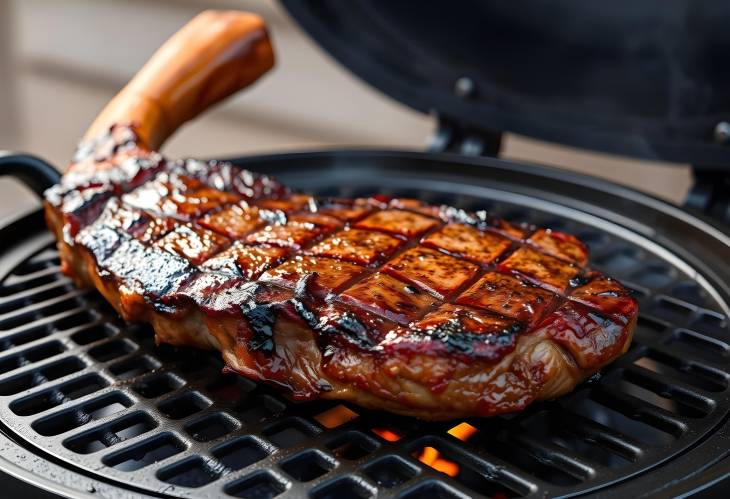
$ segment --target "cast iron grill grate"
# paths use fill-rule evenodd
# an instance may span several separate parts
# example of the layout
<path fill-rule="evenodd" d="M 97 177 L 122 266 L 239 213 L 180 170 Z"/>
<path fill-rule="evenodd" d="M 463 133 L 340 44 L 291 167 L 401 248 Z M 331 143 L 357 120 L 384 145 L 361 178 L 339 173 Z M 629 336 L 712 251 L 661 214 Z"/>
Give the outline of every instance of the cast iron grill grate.
<path fill-rule="evenodd" d="M 650 469 L 696 444 L 722 422 L 730 410 L 728 386 L 730 352 L 728 322 L 711 290 L 692 277 L 692 271 L 638 238 L 624 238 L 581 221 L 513 203 L 460 194 L 451 196 L 434 190 L 397 189 L 385 194 L 414 197 L 471 209 L 486 209 L 500 216 L 576 233 L 592 248 L 592 265 L 625 281 L 640 301 L 641 315 L 631 350 L 602 374 L 560 400 L 534 406 L 520 414 L 496 419 L 427 423 L 330 402 L 293 404 L 271 389 L 230 374 L 221 374 L 222 363 L 215 354 L 155 345 L 150 327 L 123 324 L 98 294 L 78 290 L 60 273 L 58 256 L 48 238 L 0 283 L 0 415 L 13 432 L 68 464 L 149 493 L 188 496 L 274 497 L 285 493 L 318 497 L 459 497 L 480 493 L 494 498 L 573 494 L 593 490 Z M 316 188 L 322 195 L 357 196 L 381 191 L 367 185 L 361 188 Z"/>

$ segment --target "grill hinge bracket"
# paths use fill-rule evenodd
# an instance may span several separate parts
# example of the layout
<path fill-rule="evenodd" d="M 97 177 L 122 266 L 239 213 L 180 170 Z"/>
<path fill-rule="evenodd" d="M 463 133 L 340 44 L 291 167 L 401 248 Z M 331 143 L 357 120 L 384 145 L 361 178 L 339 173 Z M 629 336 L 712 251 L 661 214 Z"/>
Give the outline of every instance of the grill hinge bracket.
<path fill-rule="evenodd" d="M 486 130 L 462 124 L 443 116 L 438 116 L 438 124 L 436 132 L 430 138 L 427 150 L 433 153 L 454 153 L 469 156 L 498 156 L 502 140 L 502 131 Z"/>
<path fill-rule="evenodd" d="M 725 170 L 702 168 L 693 168 L 694 182 L 685 200 L 685 206 L 701 211 L 713 218 L 722 222 L 730 226 L 730 177 Z"/>

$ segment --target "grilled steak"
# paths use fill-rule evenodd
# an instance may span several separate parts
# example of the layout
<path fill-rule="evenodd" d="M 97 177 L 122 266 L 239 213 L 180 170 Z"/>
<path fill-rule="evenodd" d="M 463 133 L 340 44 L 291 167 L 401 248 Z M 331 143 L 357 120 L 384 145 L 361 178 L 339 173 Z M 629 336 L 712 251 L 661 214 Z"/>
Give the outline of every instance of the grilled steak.
<path fill-rule="evenodd" d="M 259 18 L 240 13 L 205 13 L 172 39 L 102 114 L 87 135 L 62 183 L 47 192 L 46 216 L 59 244 L 64 269 L 80 285 L 96 287 L 126 320 L 152 323 L 158 342 L 220 350 L 228 366 L 244 376 L 283 387 L 294 399 L 330 398 L 433 420 L 475 415 L 484 416 L 519 410 L 533 401 L 561 396 L 628 348 L 637 316 L 637 303 L 617 281 L 586 268 L 588 257 L 585 246 L 569 234 L 509 223 L 489 216 L 407 199 L 320 199 L 290 190 L 272 178 L 217 161 L 169 161 L 153 151 L 181 123 L 252 80 L 271 66 L 271 51 Z"/>

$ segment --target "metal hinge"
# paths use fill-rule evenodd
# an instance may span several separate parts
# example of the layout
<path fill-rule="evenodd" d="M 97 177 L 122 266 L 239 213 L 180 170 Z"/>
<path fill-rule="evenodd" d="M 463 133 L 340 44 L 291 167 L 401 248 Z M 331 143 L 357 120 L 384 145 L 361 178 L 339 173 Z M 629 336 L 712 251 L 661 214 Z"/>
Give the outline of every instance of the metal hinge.
<path fill-rule="evenodd" d="M 443 116 L 439 116 L 437 129 L 430 139 L 427 150 L 434 153 L 450 152 L 470 156 L 498 156 L 500 149 L 502 137 L 502 132 L 498 131 L 486 130 L 460 124 Z"/>
<path fill-rule="evenodd" d="M 726 170 L 722 170 L 704 169 L 694 169 L 694 183 L 688 194 L 684 205 L 701 211 L 715 219 L 724 223 L 730 225 L 730 178 Z"/>

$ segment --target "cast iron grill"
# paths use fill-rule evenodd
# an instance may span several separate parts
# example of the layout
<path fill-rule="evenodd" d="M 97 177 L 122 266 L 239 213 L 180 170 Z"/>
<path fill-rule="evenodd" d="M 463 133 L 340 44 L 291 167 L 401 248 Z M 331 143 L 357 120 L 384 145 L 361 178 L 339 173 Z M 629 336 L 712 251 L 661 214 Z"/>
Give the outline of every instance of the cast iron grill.
<path fill-rule="evenodd" d="M 568 495 L 596 491 L 646 473 L 685 453 L 715 433 L 730 412 L 729 383 L 730 334 L 723 295 L 695 268 L 662 245 L 610 222 L 545 200 L 540 201 L 478 182 L 448 183 L 390 173 L 385 190 L 372 173 L 352 171 L 334 175 L 275 171 L 284 181 L 320 195 L 357 196 L 380 193 L 421 199 L 471 209 L 486 209 L 499 216 L 575 233 L 591 247 L 592 266 L 620 278 L 639 298 L 641 312 L 634 343 L 625 356 L 571 394 L 556 401 L 534 405 L 523 413 L 492 419 L 428 423 L 333 402 L 292 403 L 273 390 L 232 374 L 222 374 L 218 354 L 155 344 L 148 326 L 124 324 L 96 292 L 77 290 L 61 272 L 50 234 L 29 240 L 21 262 L 0 276 L 0 417 L 10 433 L 27 444 L 41 449 L 61 465 L 113 483 L 121 492 L 177 496 L 273 497 L 282 494 L 318 497 L 462 497 L 466 495 L 528 497 Z"/>

